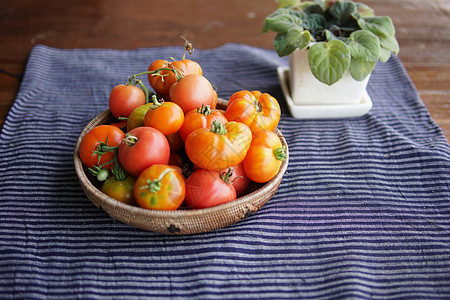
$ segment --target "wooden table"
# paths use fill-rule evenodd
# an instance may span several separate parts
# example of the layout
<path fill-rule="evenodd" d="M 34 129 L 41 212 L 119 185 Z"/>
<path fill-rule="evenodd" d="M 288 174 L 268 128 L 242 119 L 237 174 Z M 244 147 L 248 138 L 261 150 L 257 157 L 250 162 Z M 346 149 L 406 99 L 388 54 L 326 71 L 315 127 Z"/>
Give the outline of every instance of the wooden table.
<path fill-rule="evenodd" d="M 191 40 L 196 48 L 203 49 L 217 47 L 226 43 L 241 43 L 271 49 L 274 36 L 270 33 L 265 35 L 261 34 L 261 25 L 264 18 L 276 8 L 275 0 L 179 0 L 175 1 L 137 0 L 120 1 L 116 0 L 72 0 L 1 0 L 0 7 L 1 45 L 0 50 L 0 126 L 4 124 L 5 117 L 17 94 L 20 82 L 30 51 L 35 44 L 42 44 L 59 48 L 104 48 L 127 49 L 174 45 L 183 45 L 179 35 L 185 35 Z M 450 137 L 450 0 L 362 0 L 373 8 L 377 15 L 389 15 L 393 20 L 401 50 L 399 55 L 417 89 L 420 96 L 434 119 L 443 130 L 449 141 Z"/>

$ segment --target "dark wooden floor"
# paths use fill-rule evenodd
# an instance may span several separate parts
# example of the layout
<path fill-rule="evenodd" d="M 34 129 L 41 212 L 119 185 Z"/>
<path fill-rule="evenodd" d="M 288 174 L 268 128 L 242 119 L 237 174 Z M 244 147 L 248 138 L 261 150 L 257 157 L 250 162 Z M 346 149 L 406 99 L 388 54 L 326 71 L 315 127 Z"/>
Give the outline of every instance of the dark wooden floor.
<path fill-rule="evenodd" d="M 0 128 L 4 122 L 6 115 L 16 96 L 20 82 L 20 76 L 23 72 L 30 51 L 34 45 L 39 43 L 58 48 L 104 48 L 129 49 L 180 44 L 180 35 L 185 35 L 193 42 L 196 48 L 203 49 L 217 47 L 225 43 L 241 43 L 271 49 L 273 34 L 261 35 L 261 25 L 265 17 L 276 8 L 275 0 L 179 0 L 175 1 L 133 0 L 124 1 L 112 0 L 72 0 L 0 0 L 0 27 L 1 33 L 0 64 Z M 433 118 L 443 130 L 449 141 L 450 137 L 450 0 L 360 0 L 373 8 L 377 15 L 388 15 L 392 18 L 397 30 L 396 34 L 401 50 L 399 55 L 416 87 L 421 98 L 429 110 Z"/>

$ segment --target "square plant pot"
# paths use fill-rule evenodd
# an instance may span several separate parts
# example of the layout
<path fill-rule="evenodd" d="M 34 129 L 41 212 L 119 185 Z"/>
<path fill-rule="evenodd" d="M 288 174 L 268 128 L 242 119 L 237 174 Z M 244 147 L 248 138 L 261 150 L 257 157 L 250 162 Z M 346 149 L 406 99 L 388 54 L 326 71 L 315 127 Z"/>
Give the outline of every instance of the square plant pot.
<path fill-rule="evenodd" d="M 301 50 L 297 49 L 289 56 L 289 80 L 291 96 L 295 105 L 355 105 L 360 103 L 365 93 L 370 76 L 368 76 L 362 81 L 355 81 L 348 71 L 338 82 L 331 85 L 324 84 L 314 77 L 310 69 L 308 61 L 308 50 L 306 48 Z"/>

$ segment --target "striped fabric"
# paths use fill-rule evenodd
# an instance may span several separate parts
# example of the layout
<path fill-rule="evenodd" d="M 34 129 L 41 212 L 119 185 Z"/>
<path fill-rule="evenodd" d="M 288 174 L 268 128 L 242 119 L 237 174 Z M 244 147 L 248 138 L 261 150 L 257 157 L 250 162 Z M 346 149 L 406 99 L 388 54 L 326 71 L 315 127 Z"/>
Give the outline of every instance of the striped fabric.
<path fill-rule="evenodd" d="M 98 49 L 61 50 L 39 45 L 31 52 L 22 84 L 2 130 L 0 138 L 0 299 L 135 299 L 139 298 L 204 299 L 256 299 L 293 298 L 298 299 L 367 298 L 442 299 L 450 297 L 450 200 L 449 188 L 450 150 L 442 132 L 432 120 L 398 58 L 393 56 L 388 63 L 376 65 L 368 87 L 373 103 L 372 111 L 360 118 L 327 120 L 297 120 L 291 117 L 283 98 L 276 71 L 277 66 L 288 64 L 272 51 L 243 45 L 228 44 L 216 49 L 195 51 L 193 58 L 203 66 L 205 76 L 218 88 L 219 96 L 226 99 L 234 92 L 243 89 L 265 91 L 279 99 L 283 112 L 279 127 L 284 134 L 290 148 L 289 166 L 278 192 L 260 211 L 235 225 L 210 233 L 186 236 L 168 236 L 136 229 L 112 219 L 88 200 L 79 186 L 72 162 L 72 153 L 78 135 L 87 122 L 107 108 L 108 93 L 116 84 L 125 83 L 128 76 L 145 70 L 153 59 L 181 56 L 181 47 L 150 48 L 125 51 Z"/>

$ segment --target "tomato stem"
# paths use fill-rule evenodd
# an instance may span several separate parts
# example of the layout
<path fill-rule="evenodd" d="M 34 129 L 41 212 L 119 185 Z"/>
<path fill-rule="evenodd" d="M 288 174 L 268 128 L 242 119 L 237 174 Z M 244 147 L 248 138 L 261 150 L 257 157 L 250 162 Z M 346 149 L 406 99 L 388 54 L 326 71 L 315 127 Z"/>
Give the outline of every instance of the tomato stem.
<path fill-rule="evenodd" d="M 187 50 L 191 56 L 192 55 L 194 51 L 194 49 L 192 43 L 191 43 L 183 36 L 181 36 L 182 40 L 183 38 L 185 42 L 184 48 L 185 47 L 184 51 L 183 52 L 182 60 L 186 59 L 185 58 L 186 52 Z"/>
<path fill-rule="evenodd" d="M 122 141 L 124 143 L 129 146 L 132 146 L 136 144 L 138 140 L 138 138 L 137 137 L 132 135 L 129 133 L 127 133 Z"/>
<path fill-rule="evenodd" d="M 132 75 L 130 80 L 133 80 L 138 77 L 142 75 L 150 74 L 152 75 L 157 74 L 161 76 L 163 76 L 159 74 L 161 70 L 172 71 L 174 72 L 172 68 L 161 68 L 151 71 L 146 71 Z"/>
<path fill-rule="evenodd" d="M 151 180 L 147 180 L 147 187 L 151 193 L 157 193 L 161 188 L 161 182 L 158 180 L 155 179 Z"/>
<path fill-rule="evenodd" d="M 147 103 L 151 102 L 150 101 L 150 97 L 151 97 L 155 94 L 147 88 L 142 81 L 143 80 L 138 79 L 137 82 L 144 92 L 146 100 L 144 101 Z"/>
<path fill-rule="evenodd" d="M 163 99 L 159 100 L 156 95 L 152 95 L 151 100 L 151 101 L 153 104 L 151 106 L 152 109 L 156 109 L 161 106 L 164 102 L 164 100 Z"/>
<path fill-rule="evenodd" d="M 173 66 L 172 70 L 175 74 L 176 80 L 179 81 L 184 77 L 183 70 L 182 70 L 177 67 L 172 65 Z"/>
<path fill-rule="evenodd" d="M 212 111 L 209 105 L 202 104 L 202 106 L 197 108 L 197 112 L 206 116 L 210 115 L 212 112 Z"/>
<path fill-rule="evenodd" d="M 221 122 L 217 120 L 214 120 L 211 125 L 211 132 L 221 135 L 223 135 L 227 133 L 227 130 L 224 124 Z"/>
<path fill-rule="evenodd" d="M 95 151 L 93 153 L 97 154 L 99 155 L 99 159 L 100 161 L 100 157 L 108 152 L 114 152 L 117 150 L 119 146 L 112 146 L 114 147 L 109 146 L 103 142 L 101 142 L 97 147 Z"/>
<path fill-rule="evenodd" d="M 230 179 L 233 174 L 233 168 L 230 168 L 226 171 L 228 172 L 223 172 L 220 176 L 221 178 L 225 183 L 230 184 Z"/>
<path fill-rule="evenodd" d="M 276 159 L 281 161 L 285 161 L 287 157 L 287 156 L 284 145 L 282 147 L 275 149 L 273 152 Z"/>
<path fill-rule="evenodd" d="M 113 175 L 114 175 L 117 181 L 121 181 L 126 180 L 126 179 L 128 175 L 124 168 L 121 167 L 117 161 L 117 157 L 115 156 L 113 168 L 112 166 L 111 171 Z"/>
<path fill-rule="evenodd" d="M 257 100 L 256 99 L 253 103 L 256 109 L 257 113 L 261 113 L 263 111 L 261 102 Z"/>

